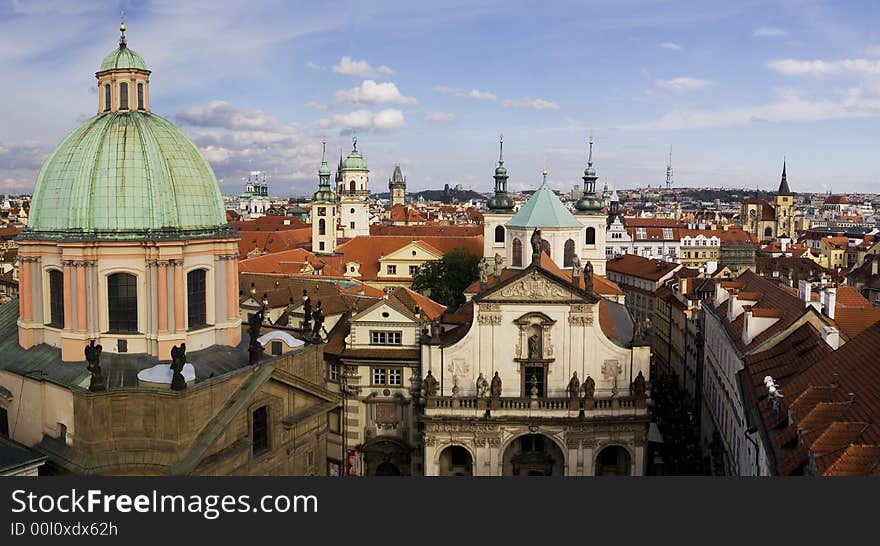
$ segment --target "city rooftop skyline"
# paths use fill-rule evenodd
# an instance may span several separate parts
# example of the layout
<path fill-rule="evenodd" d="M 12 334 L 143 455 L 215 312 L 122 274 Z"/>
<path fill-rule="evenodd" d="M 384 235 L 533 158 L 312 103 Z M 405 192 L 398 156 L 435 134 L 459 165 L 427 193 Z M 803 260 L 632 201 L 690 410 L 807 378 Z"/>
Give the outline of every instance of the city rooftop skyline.
<path fill-rule="evenodd" d="M 129 46 L 142 55 L 151 71 L 151 109 L 178 124 L 210 161 L 224 193 L 237 193 L 250 170 L 267 171 L 273 195 L 308 194 L 315 190 L 323 137 L 333 155 L 350 150 L 353 133 L 371 170 L 371 191 L 383 192 L 395 164 L 401 163 L 410 192 L 458 184 L 481 193 L 491 191 L 499 131 L 505 134 L 505 159 L 512 191 L 536 189 L 546 156 L 551 188 L 567 191 L 582 181 L 588 133 L 593 130 L 598 183 L 623 188 L 662 186 L 671 145 L 676 187 L 777 188 L 784 155 L 787 159 L 789 181 L 794 192 L 869 192 L 875 187 L 879 169 L 872 149 L 880 107 L 880 35 L 864 21 L 875 20 L 880 7 L 866 1 L 840 5 L 819 1 L 739 2 L 705 1 L 696 6 L 658 0 L 561 2 L 537 19 L 528 4 L 519 2 L 442 2 L 415 6 L 396 2 L 254 3 L 223 1 L 210 3 L 13 1 L 0 3 L 0 66 L 7 84 L 0 93 L 0 193 L 29 192 L 45 158 L 67 133 L 96 112 L 95 72 L 102 57 L 116 46 L 120 8 L 125 10 Z"/>

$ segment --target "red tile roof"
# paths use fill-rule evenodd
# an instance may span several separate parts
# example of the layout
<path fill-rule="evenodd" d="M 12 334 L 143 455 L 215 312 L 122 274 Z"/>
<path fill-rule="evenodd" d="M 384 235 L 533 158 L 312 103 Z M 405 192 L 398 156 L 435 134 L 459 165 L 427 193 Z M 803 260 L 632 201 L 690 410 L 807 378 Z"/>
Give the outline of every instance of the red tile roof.
<path fill-rule="evenodd" d="M 378 278 L 380 264 L 379 259 L 414 242 L 413 237 L 399 236 L 375 236 L 371 235 L 356 237 L 337 247 L 337 254 L 343 255 L 343 263 L 355 262 L 361 264 L 359 269 L 362 279 L 371 280 Z M 418 242 L 442 255 L 458 248 L 477 256 L 482 256 L 483 248 L 482 232 L 479 236 L 463 237 L 419 237 Z"/>
<path fill-rule="evenodd" d="M 463 225 L 431 224 L 411 226 L 399 226 L 379 224 L 374 224 L 370 226 L 370 235 L 402 236 L 415 238 L 434 237 L 474 237 L 483 235 L 483 226 L 479 225 Z"/>
<path fill-rule="evenodd" d="M 298 248 L 308 247 L 311 243 L 311 227 L 306 227 L 280 231 L 240 231 L 239 234 L 241 238 L 238 243 L 240 259 L 246 258 L 248 254 L 255 250 L 261 253 L 273 253 Z"/>
<path fill-rule="evenodd" d="M 625 254 L 606 262 L 606 270 L 618 273 L 655 281 L 659 280 L 673 271 L 681 267 L 680 264 L 653 259 L 644 258 L 633 254 Z"/>

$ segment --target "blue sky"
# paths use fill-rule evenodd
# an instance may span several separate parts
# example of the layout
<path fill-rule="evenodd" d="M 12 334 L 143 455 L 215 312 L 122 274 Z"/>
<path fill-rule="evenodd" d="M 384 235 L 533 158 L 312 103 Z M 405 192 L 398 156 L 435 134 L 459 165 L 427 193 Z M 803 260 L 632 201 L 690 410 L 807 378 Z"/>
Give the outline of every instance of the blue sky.
<path fill-rule="evenodd" d="M 586 140 L 592 128 L 599 179 L 619 188 L 662 184 L 670 145 L 678 186 L 776 188 L 784 155 L 793 191 L 877 191 L 880 165 L 876 149 L 880 130 L 880 2 L 826 2 L 813 0 L 676 2 L 659 0 L 378 2 L 160 1 L 151 2 L 0 1 L 0 192 L 29 191 L 44 158 L 66 133 L 96 112 L 95 71 L 104 55 L 116 46 L 119 9 L 125 7 L 129 46 L 144 57 L 151 71 L 152 111 L 173 120 L 203 149 L 226 193 L 237 192 L 248 170 L 266 170 L 274 195 L 303 194 L 314 190 L 322 137 L 334 155 L 349 148 L 354 133 L 370 167 L 372 189 L 385 188 L 395 162 L 400 162 L 412 190 L 460 183 L 481 192 L 491 189 L 499 132 L 505 132 L 505 158 L 513 189 L 535 188 L 546 157 L 552 187 L 566 190 L 579 183 L 586 160 Z"/>

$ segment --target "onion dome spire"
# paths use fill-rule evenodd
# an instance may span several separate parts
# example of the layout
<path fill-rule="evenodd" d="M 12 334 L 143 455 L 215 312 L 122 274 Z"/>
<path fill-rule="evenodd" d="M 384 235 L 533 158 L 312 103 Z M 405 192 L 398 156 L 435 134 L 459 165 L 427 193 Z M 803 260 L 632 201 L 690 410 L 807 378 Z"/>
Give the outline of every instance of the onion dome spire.
<path fill-rule="evenodd" d="M 592 155 L 593 149 L 593 137 L 591 131 L 588 142 L 588 163 L 582 178 L 584 182 L 583 195 L 581 199 L 576 202 L 575 207 L 578 213 L 587 214 L 600 214 L 604 204 L 602 196 L 597 194 L 595 184 L 598 177 L 594 168 Z"/>
<path fill-rule="evenodd" d="M 513 199 L 507 194 L 507 184 L 508 176 L 506 167 L 504 167 L 503 154 L 503 133 L 499 135 L 499 154 L 498 165 L 495 170 L 494 176 L 495 184 L 495 194 L 487 201 L 487 206 L 491 211 L 500 212 L 509 212 L 513 210 L 514 206 Z"/>
<path fill-rule="evenodd" d="M 336 195 L 330 184 L 330 179 L 331 171 L 326 159 L 326 140 L 322 140 L 322 161 L 318 172 L 319 180 L 319 189 L 313 196 L 313 201 L 318 202 L 335 202 L 336 198 Z"/>

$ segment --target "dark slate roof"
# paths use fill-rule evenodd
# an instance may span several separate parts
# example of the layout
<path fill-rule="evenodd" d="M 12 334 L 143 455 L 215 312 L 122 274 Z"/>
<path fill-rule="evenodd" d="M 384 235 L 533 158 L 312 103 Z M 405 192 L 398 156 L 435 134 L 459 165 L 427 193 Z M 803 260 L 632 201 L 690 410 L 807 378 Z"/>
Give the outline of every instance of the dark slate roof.
<path fill-rule="evenodd" d="M 45 461 L 47 457 L 36 451 L 31 449 L 24 445 L 0 435 L 0 474 L 9 473 L 15 469 Z"/>
<path fill-rule="evenodd" d="M 3 357 L 0 361 L 0 369 L 39 379 L 47 380 L 67 386 L 86 385 L 89 375 L 86 362 L 62 362 L 60 349 L 43 344 L 24 350 L 18 343 L 17 321 L 19 314 L 19 305 L 17 299 L 0 306 L 0 353 Z M 244 335 L 241 343 L 236 347 L 214 346 L 198 351 L 188 352 L 187 361 L 195 366 L 197 382 L 235 370 L 248 365 L 247 340 L 248 336 Z M 105 350 L 101 356 L 100 364 L 109 388 L 137 387 L 137 372 L 161 363 L 152 355 L 133 353 L 117 354 Z"/>

